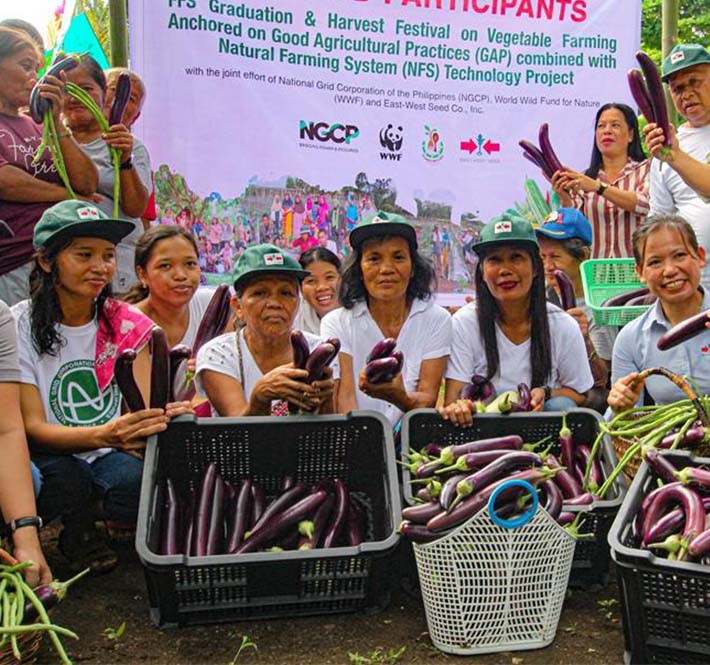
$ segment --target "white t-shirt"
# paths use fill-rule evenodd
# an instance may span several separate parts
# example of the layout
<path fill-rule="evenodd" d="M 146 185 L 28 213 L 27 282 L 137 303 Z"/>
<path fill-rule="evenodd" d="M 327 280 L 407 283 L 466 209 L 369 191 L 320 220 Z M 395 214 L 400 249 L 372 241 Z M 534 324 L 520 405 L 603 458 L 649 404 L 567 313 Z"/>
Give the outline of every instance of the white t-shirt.
<path fill-rule="evenodd" d="M 710 199 L 701 196 L 687 185 L 678 173 L 669 165 L 664 163 L 659 166 L 659 161 L 654 158 L 650 170 L 650 215 L 659 214 L 678 214 L 691 224 L 696 234 L 699 245 L 710 250 Z M 677 129 L 677 134 L 680 147 L 693 158 L 704 164 L 710 163 L 710 125 L 695 128 L 686 123 Z M 702 276 L 702 283 L 706 289 L 710 288 L 710 265 L 705 266 Z"/>
<path fill-rule="evenodd" d="M 568 387 L 582 393 L 593 387 L 593 379 L 589 365 L 583 337 L 578 325 L 572 317 L 551 303 L 547 303 L 547 308 L 551 341 L 552 370 L 548 384 L 550 388 Z M 483 341 L 479 329 L 477 308 L 471 304 L 460 309 L 453 317 L 453 339 L 450 358 L 445 378 L 468 383 L 474 374 L 487 375 L 487 364 Z M 530 356 L 530 338 L 518 345 L 510 341 L 496 323 L 496 337 L 499 353 L 499 369 L 492 381 L 498 393 L 516 389 L 519 383 L 524 382 L 530 385 L 532 372 Z"/>
<path fill-rule="evenodd" d="M 296 318 L 293 325 L 294 329 L 296 329 L 316 335 L 320 335 L 320 329 L 321 321 L 315 309 L 307 302 L 305 298 L 301 297 L 299 307 Z"/>
<path fill-rule="evenodd" d="M 214 290 L 206 288 L 198 288 L 189 303 L 189 321 L 184 335 L 179 343 L 187 346 L 192 349 L 196 338 L 197 332 L 205 312 L 214 293 Z"/>
<path fill-rule="evenodd" d="M 263 375 L 256 362 L 244 339 L 243 329 L 236 333 L 232 332 L 223 334 L 204 344 L 198 352 L 196 360 L 196 368 L 195 385 L 198 392 L 202 397 L 207 397 L 201 379 L 203 370 L 211 370 L 232 377 L 241 384 L 246 400 L 249 400 L 251 392 L 257 382 Z M 311 350 L 321 341 L 319 337 L 306 332 L 303 332 Z M 238 334 L 242 356 L 244 376 L 241 376 L 235 338 Z M 332 366 L 335 376 L 336 368 L 334 362 Z"/>
<path fill-rule="evenodd" d="M 418 385 L 422 361 L 449 356 L 452 334 L 451 316 L 446 310 L 432 302 L 417 299 L 413 301 L 409 314 L 401 329 L 397 339 L 397 349 L 402 351 L 404 356 L 402 376 L 406 392 L 416 391 Z M 326 338 L 333 336 L 341 340 L 341 352 L 351 356 L 354 375 L 352 379 L 355 387 L 358 409 L 368 409 L 377 411 L 385 415 L 394 426 L 400 419 L 403 412 L 391 403 L 365 395 L 358 389 L 358 376 L 366 364 L 366 358 L 374 346 L 385 337 L 371 315 L 365 302 L 359 302 L 351 309 L 339 308 L 328 313 L 321 321 L 321 335 Z"/>
<path fill-rule="evenodd" d="M 100 394 L 94 367 L 94 360 L 98 326 L 95 320 L 82 326 L 68 327 L 60 324 L 56 326 L 59 333 L 66 343 L 60 347 L 57 355 L 38 354 L 32 342 L 30 323 L 30 302 L 26 299 L 11 308 L 17 327 L 20 382 L 36 386 L 41 398 L 47 422 L 72 427 L 99 426 L 120 417 L 121 394 L 114 380 Z M 101 448 L 76 454 L 90 463 L 102 456 L 111 452 L 113 448 Z"/>

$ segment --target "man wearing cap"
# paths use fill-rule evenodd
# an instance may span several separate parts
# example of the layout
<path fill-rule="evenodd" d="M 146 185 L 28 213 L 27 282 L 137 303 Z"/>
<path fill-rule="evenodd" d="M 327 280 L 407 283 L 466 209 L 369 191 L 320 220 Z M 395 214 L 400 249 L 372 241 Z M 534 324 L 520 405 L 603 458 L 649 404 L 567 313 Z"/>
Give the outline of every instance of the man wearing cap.
<path fill-rule="evenodd" d="M 232 308 L 244 325 L 240 330 L 216 337 L 201 347 L 196 358 L 196 387 L 201 394 L 209 399 L 215 414 L 220 416 L 287 415 L 289 404 L 308 412 L 332 412 L 333 381 L 327 369 L 327 378 L 307 383 L 308 371 L 294 367 L 294 352 L 290 336 L 300 300 L 300 283 L 309 273 L 303 269 L 295 258 L 274 245 L 264 244 L 250 247 L 237 259 L 232 273 L 235 293 L 232 299 Z M 303 333 L 311 350 L 320 342 L 317 336 Z M 335 364 L 332 372 L 338 372 Z"/>
<path fill-rule="evenodd" d="M 687 121 L 675 132 L 671 126 L 671 145 L 666 148 L 663 130 L 652 122 L 644 128 L 647 145 L 654 157 L 664 162 L 661 166 L 654 164 L 651 169 L 650 200 L 650 214 L 678 214 L 691 224 L 702 247 L 710 250 L 710 54 L 703 46 L 696 44 L 678 44 L 665 59 L 662 66 L 662 80 L 668 84 L 674 104 L 678 112 Z M 702 283 L 706 288 L 710 287 L 710 265 L 703 268 Z"/>

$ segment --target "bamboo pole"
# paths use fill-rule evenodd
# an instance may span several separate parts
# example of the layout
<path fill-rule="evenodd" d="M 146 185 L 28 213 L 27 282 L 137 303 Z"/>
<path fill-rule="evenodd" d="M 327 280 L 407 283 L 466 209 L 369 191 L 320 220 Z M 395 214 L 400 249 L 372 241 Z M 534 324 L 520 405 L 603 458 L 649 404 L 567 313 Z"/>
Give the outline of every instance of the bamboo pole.
<path fill-rule="evenodd" d="M 662 7 L 662 56 L 664 59 L 678 42 L 679 0 L 663 0 Z M 676 110 L 671 98 L 668 86 L 665 86 L 665 93 L 668 106 L 673 124 L 677 125 L 679 118 Z"/>
<path fill-rule="evenodd" d="M 112 67 L 128 67 L 128 33 L 127 10 L 126 0 L 109 0 L 110 37 L 111 41 L 111 54 L 110 58 Z"/>

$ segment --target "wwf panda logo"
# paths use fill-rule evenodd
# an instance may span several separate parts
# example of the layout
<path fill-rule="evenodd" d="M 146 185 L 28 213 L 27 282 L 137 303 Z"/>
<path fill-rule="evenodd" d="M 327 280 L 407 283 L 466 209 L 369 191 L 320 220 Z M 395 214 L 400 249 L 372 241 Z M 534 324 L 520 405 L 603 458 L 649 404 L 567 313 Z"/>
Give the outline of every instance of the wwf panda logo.
<path fill-rule="evenodd" d="M 389 123 L 387 126 L 382 128 L 379 137 L 381 146 L 392 152 L 398 152 L 401 150 L 403 141 L 403 129 L 400 125 L 396 127 Z"/>

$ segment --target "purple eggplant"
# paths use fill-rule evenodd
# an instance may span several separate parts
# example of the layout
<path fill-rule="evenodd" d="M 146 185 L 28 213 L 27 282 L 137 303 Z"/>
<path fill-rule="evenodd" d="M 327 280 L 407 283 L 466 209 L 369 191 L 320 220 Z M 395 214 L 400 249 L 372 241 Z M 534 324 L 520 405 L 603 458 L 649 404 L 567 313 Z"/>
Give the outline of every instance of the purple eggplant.
<path fill-rule="evenodd" d="M 698 420 L 692 427 L 687 430 L 679 442 L 679 447 L 693 446 L 706 440 L 707 433 L 700 422 Z M 671 432 L 663 438 L 657 447 L 661 449 L 667 449 L 672 447 L 678 432 L 676 431 Z"/>
<path fill-rule="evenodd" d="M 650 294 L 636 296 L 627 301 L 625 306 L 629 307 L 634 306 L 648 306 L 654 304 L 658 298 L 654 295 L 649 293 Z"/>
<path fill-rule="evenodd" d="M 519 383 L 517 387 L 519 397 L 519 401 L 513 404 L 512 412 L 527 412 L 531 411 L 531 391 L 529 387 L 526 383 Z"/>
<path fill-rule="evenodd" d="M 439 505 L 447 511 L 456 496 L 456 487 L 459 482 L 467 477 L 468 473 L 462 473 L 454 475 L 447 479 L 445 483 L 442 486 L 441 492 L 439 496 Z"/>
<path fill-rule="evenodd" d="M 145 409 L 145 404 L 141 393 L 135 381 L 133 370 L 133 363 L 138 355 L 134 349 L 125 349 L 119 353 L 114 366 L 114 375 L 118 387 L 129 411 L 134 412 Z"/>
<path fill-rule="evenodd" d="M 444 447 L 442 445 L 434 443 L 429 443 L 420 450 L 420 454 L 432 457 L 439 456 Z"/>
<path fill-rule="evenodd" d="M 402 510 L 402 517 L 408 521 L 419 524 L 426 524 L 429 520 L 442 512 L 442 507 L 438 501 L 431 501 L 431 502 L 414 506 L 407 507 Z"/>
<path fill-rule="evenodd" d="M 658 349 L 664 351 L 672 348 L 688 340 L 701 333 L 707 331 L 707 324 L 710 319 L 710 311 L 703 311 L 701 313 L 684 320 L 674 326 L 659 338 L 657 344 Z"/>
<path fill-rule="evenodd" d="M 374 384 L 385 383 L 391 381 L 397 373 L 399 366 L 399 361 L 390 355 L 389 357 L 381 358 L 370 361 L 365 368 L 366 380 L 370 383 Z"/>
<path fill-rule="evenodd" d="M 290 334 L 290 340 L 293 351 L 293 363 L 295 368 L 301 369 L 305 369 L 308 358 L 310 354 L 310 349 L 305 335 L 299 330 L 292 330 Z"/>
<path fill-rule="evenodd" d="M 291 474 L 284 474 L 281 480 L 281 484 L 280 489 L 282 493 L 290 489 L 296 485 L 295 477 Z"/>
<path fill-rule="evenodd" d="M 348 517 L 345 532 L 345 540 L 349 546 L 358 546 L 364 541 L 363 528 L 363 516 L 359 507 L 351 500 L 350 503 Z"/>
<path fill-rule="evenodd" d="M 281 494 L 268 505 L 257 522 L 251 527 L 250 531 L 252 532 L 262 527 L 271 517 L 281 513 L 301 498 L 307 491 L 306 486 L 301 483 L 298 483 Z"/>
<path fill-rule="evenodd" d="M 220 334 L 221 334 L 229 318 L 231 312 L 229 304 L 231 296 L 230 295 L 229 286 L 224 284 L 217 287 L 206 309 L 199 326 L 193 347 L 193 352 L 196 356 L 203 344 Z"/>
<path fill-rule="evenodd" d="M 675 472 L 676 474 L 676 468 L 667 458 L 654 448 L 650 448 L 644 452 L 644 459 L 653 472 L 665 483 L 672 483 L 676 481 Z"/>
<path fill-rule="evenodd" d="M 553 174 L 558 171 L 562 171 L 564 168 L 557 156 L 551 144 L 549 137 L 549 127 L 547 123 L 542 123 L 539 129 L 539 135 L 538 135 L 540 150 Z"/>
<path fill-rule="evenodd" d="M 564 507 L 570 506 L 574 506 L 589 505 L 594 502 L 594 496 L 589 492 L 585 492 L 573 497 L 569 498 L 565 497 L 563 503 Z"/>
<path fill-rule="evenodd" d="M 540 168 L 548 179 L 552 178 L 554 174 L 554 171 L 551 167 L 546 158 L 538 147 L 528 140 L 523 139 L 519 141 L 519 146 L 524 150 L 524 157 Z"/>
<path fill-rule="evenodd" d="M 690 485 L 701 488 L 705 490 L 710 490 L 710 471 L 697 467 L 688 466 L 680 470 L 673 472 L 674 478 L 676 478 L 684 485 Z"/>
<path fill-rule="evenodd" d="M 454 464 L 450 466 L 438 469 L 434 472 L 437 474 L 445 474 L 454 471 L 469 471 L 482 468 L 493 462 L 503 456 L 511 453 L 511 451 L 506 449 L 483 451 L 465 454 L 457 458 Z"/>
<path fill-rule="evenodd" d="M 55 581 L 34 588 L 34 592 L 40 602 L 46 610 L 50 610 L 63 600 L 70 586 L 90 572 L 90 567 L 84 570 L 65 582 Z M 39 615 L 38 611 L 30 600 L 26 600 L 23 615 L 23 624 L 33 624 Z"/>
<path fill-rule="evenodd" d="M 705 530 L 692 539 L 688 547 L 688 554 L 694 557 L 702 557 L 710 552 L 710 530 Z"/>
<path fill-rule="evenodd" d="M 169 477 L 166 482 L 166 488 L 165 501 L 162 518 L 161 531 L 161 546 L 160 550 L 162 555 L 173 555 L 181 553 L 182 545 L 180 538 L 180 503 L 179 498 L 171 479 Z"/>
<path fill-rule="evenodd" d="M 214 488 L 211 508 L 209 516 L 209 521 L 206 550 L 205 554 L 208 556 L 222 553 L 224 542 L 224 521 L 223 516 L 225 487 L 223 479 L 218 473 L 215 478 Z"/>
<path fill-rule="evenodd" d="M 440 532 L 438 533 L 430 531 L 425 525 L 412 523 L 407 521 L 403 521 L 398 529 L 399 533 L 406 537 L 413 542 L 421 544 L 432 542 L 440 538 L 445 534 Z"/>
<path fill-rule="evenodd" d="M 617 294 L 602 302 L 601 307 L 617 307 L 624 306 L 629 300 L 642 295 L 646 295 L 650 292 L 647 287 L 641 287 L 632 290 Z"/>
<path fill-rule="evenodd" d="M 189 360 L 192 356 L 192 351 L 187 345 L 177 345 L 169 351 L 169 401 L 172 402 L 176 401 L 176 395 L 175 386 L 180 365 L 185 361 Z M 180 377 L 180 381 L 182 382 L 184 378 Z"/>
<path fill-rule="evenodd" d="M 196 501 L 195 492 L 191 491 L 188 496 L 187 500 L 183 505 L 181 518 L 182 542 L 181 553 L 188 555 L 192 555 L 192 536 L 194 528 L 195 512 Z"/>
<path fill-rule="evenodd" d="M 557 485 L 552 480 L 548 480 L 540 484 L 541 487 L 545 496 L 543 507 L 553 519 L 557 520 L 562 510 L 563 502 L 563 497 L 561 492 Z"/>
<path fill-rule="evenodd" d="M 573 475 L 562 466 L 554 455 L 548 455 L 545 460 L 545 464 L 551 469 L 555 471 L 555 481 L 562 492 L 565 499 L 571 499 L 582 494 L 582 488 L 579 482 L 575 479 Z"/>
<path fill-rule="evenodd" d="M 306 496 L 265 522 L 260 528 L 254 530 L 234 552 L 238 554 L 252 552 L 266 546 L 270 542 L 277 538 L 290 527 L 295 526 L 301 521 L 314 514 L 318 508 L 326 499 L 328 495 L 325 489 L 320 489 L 315 492 Z"/>
<path fill-rule="evenodd" d="M 132 87 L 130 75 L 126 72 L 122 72 L 119 76 L 117 82 L 113 101 L 109 113 L 108 122 L 109 126 L 122 124 L 124 114 L 131 95 Z"/>
<path fill-rule="evenodd" d="M 328 342 L 320 342 L 310 354 L 306 363 L 305 369 L 309 372 L 307 379 L 307 383 L 311 383 L 322 379 L 326 368 L 330 365 L 337 355 L 338 351 L 335 345 Z"/>
<path fill-rule="evenodd" d="M 636 54 L 636 58 L 640 65 L 646 81 L 646 86 L 653 111 L 655 122 L 664 132 L 665 144 L 668 148 L 671 144 L 670 124 L 668 111 L 662 81 L 657 68 L 653 61 L 647 54 L 639 50 Z"/>
<path fill-rule="evenodd" d="M 656 488 L 645 495 L 637 512 L 632 523 L 632 535 L 637 542 L 641 542 L 642 540 L 644 530 L 645 516 L 653 502 L 662 489 L 671 485 L 666 485 Z M 683 486 L 679 481 L 671 484 L 679 487 Z"/>
<path fill-rule="evenodd" d="M 216 480 L 218 474 L 216 463 L 211 463 L 206 469 L 203 476 L 199 491 L 195 500 L 195 510 L 192 534 L 191 554 L 195 556 L 205 556 L 207 553 L 207 544 L 210 526 L 210 518 L 215 490 Z"/>
<path fill-rule="evenodd" d="M 43 124 L 46 113 L 52 109 L 52 103 L 48 99 L 41 97 L 39 87 L 45 83 L 47 75 L 59 78 L 62 71 L 67 72 L 77 67 L 80 62 L 80 56 L 73 54 L 60 59 L 50 67 L 42 78 L 37 81 L 31 93 L 29 107 L 32 118 L 37 124 Z"/>
<path fill-rule="evenodd" d="M 151 330 L 151 372 L 150 395 L 150 408 L 157 408 L 164 409 L 168 403 L 170 388 L 170 366 L 169 352 L 167 338 L 165 331 L 157 325 Z"/>
<path fill-rule="evenodd" d="M 319 547 L 330 518 L 335 499 L 332 494 L 328 494 L 325 499 L 318 507 L 312 517 L 313 529 L 311 534 L 300 539 L 298 546 L 299 550 L 315 549 Z"/>
<path fill-rule="evenodd" d="M 376 343 L 366 358 L 366 364 L 373 360 L 391 356 L 396 346 L 396 340 L 392 338 L 386 338 Z"/>
<path fill-rule="evenodd" d="M 335 478 L 334 482 L 335 492 L 335 501 L 330 520 L 323 539 L 323 548 L 329 548 L 335 546 L 346 525 L 350 502 L 349 492 L 347 486 L 343 480 Z"/>
<path fill-rule="evenodd" d="M 442 488 L 442 483 L 435 479 L 431 479 L 426 486 L 417 491 L 415 497 L 423 501 L 428 502 L 437 499 L 440 495 Z"/>
<path fill-rule="evenodd" d="M 561 526 L 565 526 L 573 522 L 576 517 L 576 513 L 567 511 L 562 511 L 557 518 L 557 523 Z"/>
<path fill-rule="evenodd" d="M 573 435 L 571 430 L 567 425 L 567 414 L 565 411 L 562 418 L 562 424 L 558 436 L 558 440 L 560 448 L 560 456 L 562 464 L 570 470 L 575 458 Z"/>
<path fill-rule="evenodd" d="M 470 453 L 494 450 L 521 450 L 523 443 L 523 439 L 518 435 L 513 434 L 484 439 L 480 439 L 459 444 L 448 446 L 442 449 L 439 456 L 441 462 L 440 466 L 453 464 L 458 457 Z"/>
<path fill-rule="evenodd" d="M 251 517 L 249 525 L 251 529 L 260 519 L 265 509 L 265 493 L 263 487 L 254 483 L 252 485 L 252 506 Z"/>
<path fill-rule="evenodd" d="M 558 269 L 554 271 L 554 276 L 557 283 L 560 297 L 561 308 L 566 311 L 576 307 L 576 298 L 573 284 L 565 272 Z"/>
<path fill-rule="evenodd" d="M 592 461 L 589 477 L 589 486 L 596 490 L 601 487 L 604 481 L 604 477 L 601 465 L 598 458 L 595 456 Z M 581 462 L 582 466 L 582 476 L 581 481 L 583 484 L 585 471 L 591 456 L 592 450 L 590 446 L 586 444 L 579 444 L 575 450 L 575 460 Z"/>
<path fill-rule="evenodd" d="M 639 109 L 646 119 L 649 124 L 656 123 L 655 115 L 647 87 L 642 74 L 639 70 L 632 69 L 627 72 L 627 77 L 631 93 Z"/>
<path fill-rule="evenodd" d="M 691 488 L 670 484 L 659 489 L 644 518 L 643 527 L 643 545 L 651 547 L 659 544 L 649 544 L 648 535 L 651 527 L 667 512 L 669 507 L 679 503 L 685 515 L 685 525 L 681 537 L 681 546 L 687 548 L 688 543 L 701 532 L 705 530 L 705 511 L 703 502 L 699 494 Z"/>
<path fill-rule="evenodd" d="M 655 542 L 668 536 L 679 532 L 685 523 L 685 514 L 682 508 L 675 508 L 658 519 L 655 524 L 650 525 L 647 536 L 648 542 Z M 703 497 L 702 500 L 706 516 L 706 528 L 707 526 L 707 514 L 710 509 L 710 497 Z"/>
<path fill-rule="evenodd" d="M 236 503 L 231 522 L 228 524 L 227 533 L 227 542 L 226 549 L 227 553 L 233 553 L 244 540 L 244 535 L 247 529 L 249 521 L 252 516 L 252 496 L 253 484 L 251 479 L 245 479 L 242 483 L 238 493 Z"/>
<path fill-rule="evenodd" d="M 467 384 L 462 390 L 460 396 L 463 399 L 468 399 L 472 401 L 480 401 L 485 404 L 492 400 L 496 395 L 496 390 L 492 383 L 484 377 L 480 375 L 473 375 L 470 384 Z"/>

